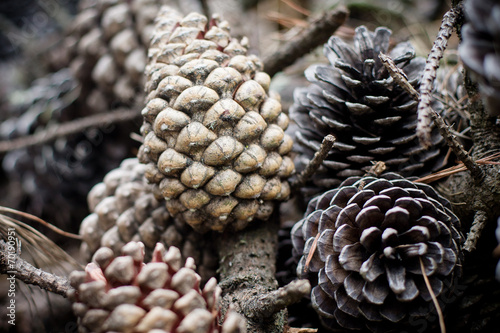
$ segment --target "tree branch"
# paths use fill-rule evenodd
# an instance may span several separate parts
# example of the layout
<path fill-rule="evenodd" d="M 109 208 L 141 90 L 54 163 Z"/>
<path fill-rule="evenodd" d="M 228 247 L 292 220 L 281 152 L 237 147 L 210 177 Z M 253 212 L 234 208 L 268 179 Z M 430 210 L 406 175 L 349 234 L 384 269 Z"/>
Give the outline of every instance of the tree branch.
<path fill-rule="evenodd" d="M 483 230 L 488 220 L 486 212 L 480 210 L 475 213 L 473 223 L 467 236 L 467 238 L 463 246 L 465 251 L 472 252 L 476 248 L 477 244 Z"/>
<path fill-rule="evenodd" d="M 283 309 L 288 305 L 298 300 L 308 292 L 310 288 L 305 281 L 294 282 L 278 290 L 275 275 L 275 261 L 278 238 L 277 233 L 279 225 L 276 217 L 266 222 L 256 221 L 244 230 L 236 233 L 227 231 L 221 235 L 217 241 L 220 260 L 220 281 L 219 286 L 223 289 L 221 306 L 224 312 L 231 307 L 247 318 L 247 332 L 258 333 L 281 333 L 286 323 L 286 313 Z"/>
<path fill-rule="evenodd" d="M 447 46 L 448 41 L 453 31 L 456 19 L 460 14 L 462 10 L 462 6 L 456 6 L 449 10 L 444 16 L 438 33 L 427 59 L 420 87 L 420 95 L 418 109 L 418 113 L 417 134 L 423 147 L 429 147 L 431 143 L 430 137 L 431 129 L 430 125 L 433 112 L 432 113 L 430 104 L 431 104 L 433 85 L 436 75 L 437 68 L 439 67 L 439 62 L 442 57 Z"/>
<path fill-rule="evenodd" d="M 276 52 L 265 58 L 263 62 L 265 72 L 272 77 L 278 72 L 292 64 L 298 59 L 309 52 L 316 47 L 327 42 L 331 36 L 345 21 L 348 15 L 348 10 L 343 6 L 324 13 L 320 18 L 314 21 L 296 38 L 284 45 Z"/>
<path fill-rule="evenodd" d="M 14 150 L 42 144 L 52 141 L 60 137 L 63 137 L 81 132 L 86 129 L 92 127 L 102 126 L 103 124 L 129 121 L 140 117 L 140 113 L 134 108 L 132 109 L 119 109 L 110 113 L 98 114 L 74 120 L 66 123 L 50 126 L 44 130 L 32 135 L 5 141 L 0 141 L 0 154 Z"/>
<path fill-rule="evenodd" d="M 440 133 L 445 139 L 448 145 L 453 151 L 457 157 L 471 173 L 472 176 L 477 182 L 484 178 L 483 172 L 479 165 L 473 160 L 457 139 L 443 119 L 430 105 L 430 99 L 426 111 L 431 117 L 438 129 Z M 408 81 L 405 74 L 397 67 L 390 57 L 382 53 L 378 56 L 393 79 L 399 85 L 415 100 L 422 100 L 421 96 Z M 430 130 L 430 123 L 429 125 L 429 132 Z"/>
<path fill-rule="evenodd" d="M 41 269 L 35 267 L 21 258 L 17 252 L 12 252 L 8 251 L 8 246 L 6 242 L 0 239 L 0 274 L 6 274 L 19 280 L 27 284 L 35 285 L 47 291 L 56 293 L 65 297 L 67 292 L 71 287 L 67 278 L 54 275 L 46 272 Z"/>

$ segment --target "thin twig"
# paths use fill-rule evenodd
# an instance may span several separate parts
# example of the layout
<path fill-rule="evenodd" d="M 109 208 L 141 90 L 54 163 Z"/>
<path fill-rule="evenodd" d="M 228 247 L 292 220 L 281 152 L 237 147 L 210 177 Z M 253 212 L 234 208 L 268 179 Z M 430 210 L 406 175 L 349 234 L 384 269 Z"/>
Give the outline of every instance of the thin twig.
<path fill-rule="evenodd" d="M 419 256 L 420 266 L 425 283 L 430 294 L 435 307 L 438 315 L 441 332 L 442 333 L 446 333 L 446 329 L 444 321 L 444 317 L 442 311 L 435 294 L 434 293 L 431 286 L 428 278 L 426 274 L 425 273 L 425 268 L 422 260 Z"/>
<path fill-rule="evenodd" d="M 66 237 L 80 240 L 83 238 L 79 235 L 78 235 L 64 231 L 53 225 L 49 223 L 34 215 L 24 212 L 9 208 L 1 206 L 0 207 L 0 213 L 9 213 L 18 215 L 32 220 L 39 223 L 57 233 Z"/>
<path fill-rule="evenodd" d="M 334 145 L 335 139 L 333 135 L 329 134 L 324 138 L 320 147 L 318 151 L 314 155 L 312 159 L 303 171 L 297 175 L 297 177 L 291 183 L 292 188 L 298 188 L 304 185 L 310 177 L 314 174 L 326 157 Z"/>
<path fill-rule="evenodd" d="M 310 294 L 311 288 L 310 281 L 303 279 L 301 280 L 295 280 L 286 285 L 285 286 L 259 297 L 259 301 L 254 304 L 259 304 L 259 307 L 254 309 L 256 315 L 266 318 L 295 303 L 299 302 L 301 299 Z"/>
<path fill-rule="evenodd" d="M 284 45 L 277 51 L 263 60 L 265 72 L 272 76 L 295 62 L 299 58 L 308 53 L 314 48 L 327 42 L 330 37 L 345 21 L 349 11 L 344 7 L 340 7 L 324 13 L 320 18 L 313 22 L 296 38 Z"/>
<path fill-rule="evenodd" d="M 462 146 L 443 119 L 436 111 L 431 108 L 430 101 L 426 110 L 436 125 L 440 133 L 444 138 L 457 157 L 471 173 L 472 177 L 477 181 L 480 181 L 484 176 L 483 172 L 479 166 Z M 381 53 L 379 56 L 383 64 L 393 78 L 395 82 L 399 84 L 404 90 L 408 92 L 410 96 L 416 100 L 418 100 L 420 95 L 408 81 L 405 75 L 401 74 L 401 70 L 395 65 L 391 58 Z"/>
<path fill-rule="evenodd" d="M 466 251 L 471 252 L 476 249 L 477 243 L 486 224 L 488 220 L 488 217 L 485 211 L 480 210 L 475 213 L 473 223 L 468 234 L 465 242 L 463 248 Z"/>
<path fill-rule="evenodd" d="M 461 12 L 462 8 L 461 6 L 456 6 L 448 11 L 444 16 L 438 33 L 427 59 L 420 86 L 420 95 L 418 109 L 417 134 L 423 147 L 431 147 L 431 118 L 433 118 L 431 108 L 431 102 L 433 86 L 440 60 L 443 56 L 445 50 L 449 39 L 452 34 L 456 19 Z"/>
<path fill-rule="evenodd" d="M 5 241 L 0 240 L 0 274 L 8 274 L 8 279 L 15 278 L 27 284 L 32 284 L 50 292 L 56 293 L 65 297 L 68 290 L 71 289 L 68 278 L 58 276 L 44 271 L 33 266 L 18 256 L 18 253 L 7 252 L 7 245 Z"/>
<path fill-rule="evenodd" d="M 123 122 L 132 120 L 140 116 L 140 113 L 134 109 L 120 109 L 109 113 L 99 114 L 82 118 L 69 122 L 57 125 L 50 126 L 44 130 L 29 136 L 22 137 L 12 140 L 0 141 L 0 154 L 14 150 L 42 144 L 52 141 L 60 137 L 63 137 L 81 132 L 88 128 L 101 126 L 105 124 Z"/>

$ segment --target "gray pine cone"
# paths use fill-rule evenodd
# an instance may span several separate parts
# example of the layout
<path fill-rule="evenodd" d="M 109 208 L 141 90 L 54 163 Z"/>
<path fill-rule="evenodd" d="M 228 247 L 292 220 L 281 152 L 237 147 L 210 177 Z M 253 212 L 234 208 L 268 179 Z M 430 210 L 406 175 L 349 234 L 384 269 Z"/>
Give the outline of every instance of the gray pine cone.
<path fill-rule="evenodd" d="M 217 323 L 220 291 L 215 278 L 210 279 L 202 289 L 200 289 L 200 276 L 194 271 L 195 263 L 192 258 L 188 258 L 183 267 L 181 254 L 178 248 L 170 247 L 167 252 L 165 248 L 160 242 L 155 247 L 151 262 L 144 263 L 144 245 L 140 242 L 129 242 L 120 249 L 120 256 L 107 247 L 100 248 L 95 254 L 92 262 L 86 266 L 85 272 L 77 271 L 71 273 L 70 282 L 74 290 L 68 295 L 73 304 L 73 311 L 78 316 L 79 332 L 117 332 L 184 333 L 246 333 L 245 319 L 234 312 L 228 312 L 222 326 Z"/>
<path fill-rule="evenodd" d="M 204 282 L 214 276 L 218 263 L 216 252 L 210 239 L 210 234 L 202 235 L 194 231 L 184 223 L 172 218 L 166 209 L 166 202 L 160 195 L 154 196 L 154 187 L 148 183 L 144 176 L 146 165 L 142 164 L 134 157 L 123 161 L 119 168 L 113 170 L 105 176 L 103 182 L 96 184 L 88 194 L 88 203 L 91 213 L 82 222 L 80 228 L 80 234 L 84 238 L 80 249 L 87 262 L 101 246 L 108 247 L 117 253 L 128 241 L 140 241 L 145 245 L 146 257 L 150 257 L 156 243 L 160 242 L 166 246 L 174 246 L 180 248 L 184 258 L 193 257 L 199 265 L 198 270 Z"/>
<path fill-rule="evenodd" d="M 459 47 L 459 52 L 461 59 L 466 67 L 472 72 L 473 76 L 479 84 L 479 88 L 491 117 L 500 115 L 500 55 L 498 51 L 500 47 L 500 3 L 495 0 L 470 1 L 465 1 L 464 10 L 468 23 L 464 24 L 461 30 L 462 38 L 462 42 Z"/>
<path fill-rule="evenodd" d="M 99 0 L 85 2 L 82 6 L 71 27 L 61 47 L 68 53 L 62 57 L 67 59 L 67 66 L 71 69 L 82 85 L 82 92 L 79 99 L 84 103 L 86 111 L 90 110 L 94 113 L 106 112 L 118 106 L 131 106 L 137 103 L 142 103 L 144 96 L 143 90 L 144 82 L 143 74 L 146 63 L 147 46 L 151 37 L 154 18 L 158 12 L 160 0 L 120 0 L 114 1 Z M 53 60 L 61 63 L 61 56 L 58 51 L 58 58 Z"/>
<path fill-rule="evenodd" d="M 200 14 L 192 13 L 183 18 L 166 6 L 158 16 L 157 27 L 150 48 L 150 61 L 147 69 L 148 81 L 146 88 L 148 95 L 146 107 L 142 111 L 144 122 L 141 131 L 145 139 L 138 156 L 141 162 L 149 164 L 146 176 L 159 190 L 167 200 L 167 208 L 172 216 L 179 217 L 198 231 L 213 230 L 221 231 L 228 225 L 235 229 L 241 229 L 254 219 L 267 220 L 273 210 L 275 201 L 287 200 L 291 192 L 287 179 L 294 171 L 294 163 L 288 155 L 292 147 L 292 138 L 283 132 L 288 127 L 288 116 L 282 112 L 279 96 L 269 91 L 270 76 L 260 71 L 262 65 L 255 56 L 247 56 L 246 39 L 239 41 L 230 37 L 228 24 L 215 17 L 210 20 Z"/>
<path fill-rule="evenodd" d="M 339 188 L 328 191 L 310 201 L 305 217 L 294 226 L 291 232 L 295 255 L 300 258 L 297 270 L 299 277 L 309 277 L 315 286 L 311 293 L 312 303 L 326 327 L 333 329 L 341 327 L 352 329 L 369 329 L 375 332 L 381 332 L 402 329 L 398 324 L 408 324 L 409 320 L 425 318 L 434 308 L 422 274 L 427 276 L 438 300 L 449 295 L 461 274 L 462 258 L 461 247 L 462 239 L 459 220 L 451 211 L 449 202 L 437 194 L 433 188 L 424 184 L 411 182 L 394 173 L 386 173 L 379 178 L 371 177 L 352 177 L 343 182 Z"/>
<path fill-rule="evenodd" d="M 419 176 L 430 173 L 439 167 L 443 158 L 441 152 L 443 140 L 435 128 L 432 133 L 432 147 L 428 150 L 422 148 L 416 136 L 417 103 L 393 81 L 378 57 L 380 53 L 388 53 L 394 61 L 406 74 L 411 84 L 418 89 L 426 59 L 415 57 L 415 51 L 409 42 L 399 43 L 389 51 L 389 46 L 391 31 L 384 27 L 377 28 L 374 32 L 368 31 L 366 27 L 362 26 L 355 29 L 354 45 L 350 45 L 333 35 L 323 49 L 330 65 L 313 65 L 305 71 L 306 78 L 312 83 L 308 88 L 296 88 L 294 95 L 295 102 L 290 111 L 291 119 L 299 126 L 295 134 L 297 145 L 298 156 L 296 160 L 297 170 L 302 170 L 312 158 L 326 134 L 332 134 L 337 138 L 334 146 L 318 171 L 303 190 L 305 197 L 309 198 L 313 195 L 338 186 L 342 181 L 351 176 L 361 176 L 372 166 L 372 162 L 384 161 L 389 171 L 397 172 L 405 176 Z"/>

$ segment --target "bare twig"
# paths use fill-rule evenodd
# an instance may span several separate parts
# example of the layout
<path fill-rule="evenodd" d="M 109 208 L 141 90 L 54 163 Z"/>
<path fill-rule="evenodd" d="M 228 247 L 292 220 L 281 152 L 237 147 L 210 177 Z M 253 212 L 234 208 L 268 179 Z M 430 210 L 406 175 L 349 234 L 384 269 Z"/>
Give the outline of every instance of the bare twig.
<path fill-rule="evenodd" d="M 480 210 L 475 213 L 473 223 L 468 234 L 465 242 L 463 248 L 465 251 L 472 252 L 476 248 L 477 244 L 483 230 L 488 220 L 488 217 L 485 211 Z"/>
<path fill-rule="evenodd" d="M 320 147 L 318 151 L 314 155 L 312 159 L 303 171 L 297 175 L 297 176 L 291 183 L 292 188 L 298 188 L 304 185 L 307 181 L 316 171 L 324 160 L 333 146 L 335 141 L 335 137 L 330 134 L 324 138 Z"/>
<path fill-rule="evenodd" d="M 311 290 L 311 286 L 308 280 L 295 280 L 291 282 L 283 287 L 264 295 L 258 296 L 258 301 L 250 303 L 258 306 L 253 309 L 255 315 L 266 318 L 295 303 L 299 302 L 301 299 L 309 294 Z"/>
<path fill-rule="evenodd" d="M 11 278 L 15 278 L 27 284 L 32 284 L 50 292 L 56 293 L 65 297 L 68 290 L 71 289 L 68 279 L 48 273 L 31 265 L 23 259 L 19 257 L 17 253 L 8 252 L 6 242 L 0 239 L 0 274 L 7 274 L 9 279 Z"/>
<path fill-rule="evenodd" d="M 423 147 L 429 147 L 431 144 L 430 134 L 431 136 L 431 118 L 433 118 L 430 104 L 432 96 L 433 84 L 436 77 L 436 71 L 439 66 L 439 62 L 442 57 L 447 46 L 448 41 L 452 33 L 457 18 L 461 12 L 462 8 L 461 6 L 456 6 L 451 9 L 444 15 L 439 32 L 428 56 L 424 70 L 420 87 L 420 95 L 418 109 L 418 113 L 417 134 Z"/>
<path fill-rule="evenodd" d="M 446 328 L 445 326 L 443 314 L 436 297 L 435 293 L 434 293 L 427 276 L 425 273 L 425 268 L 422 259 L 419 257 L 421 272 L 422 270 L 422 277 L 423 277 L 428 290 L 430 294 L 438 315 L 441 332 L 442 333 L 446 333 Z"/>
<path fill-rule="evenodd" d="M 457 157 L 471 173 L 472 177 L 477 181 L 479 181 L 484 177 L 483 172 L 477 163 L 470 156 L 457 139 L 443 119 L 430 105 L 430 98 L 429 100 L 429 104 L 426 111 L 430 116 L 449 146 L 453 151 Z M 416 100 L 421 99 L 421 95 L 411 85 L 406 78 L 406 75 L 401 74 L 401 70 L 395 65 L 391 58 L 381 53 L 379 56 L 381 60 L 393 79 L 397 83 Z"/>
<path fill-rule="evenodd" d="M 344 7 L 340 7 L 324 13 L 320 18 L 313 22 L 295 39 L 282 46 L 278 51 L 265 58 L 263 62 L 266 73 L 272 76 L 295 62 L 299 58 L 308 53 L 314 48 L 325 43 L 334 32 L 343 24 L 347 17 L 349 11 Z"/>
<path fill-rule="evenodd" d="M 99 114 L 78 119 L 73 121 L 58 125 L 50 126 L 46 129 L 42 131 L 29 136 L 19 138 L 14 140 L 0 141 L 0 153 L 4 153 L 10 151 L 46 143 L 54 140 L 58 138 L 81 132 L 88 128 L 101 126 L 105 124 L 129 121 L 141 116 L 139 111 L 133 109 L 120 109 L 109 113 Z"/>
<path fill-rule="evenodd" d="M 413 99 L 418 100 L 419 94 L 415 89 L 408 81 L 407 77 L 403 70 L 398 67 L 394 62 L 391 57 L 381 52 L 379 55 L 379 57 L 383 64 L 386 68 L 396 84 L 397 84 L 407 92 Z"/>

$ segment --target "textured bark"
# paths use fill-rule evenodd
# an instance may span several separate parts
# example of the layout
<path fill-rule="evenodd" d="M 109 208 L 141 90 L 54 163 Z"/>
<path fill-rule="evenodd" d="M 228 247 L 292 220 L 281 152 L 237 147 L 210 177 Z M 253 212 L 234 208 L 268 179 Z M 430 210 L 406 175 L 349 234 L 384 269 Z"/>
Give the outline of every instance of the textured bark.
<path fill-rule="evenodd" d="M 72 289 L 67 278 L 65 277 L 60 277 L 44 271 L 31 265 L 16 254 L 14 261 L 15 261 L 14 267 L 12 267 L 12 261 L 7 255 L 6 243 L 2 240 L 0 240 L 0 274 L 7 274 L 9 278 L 13 277 L 27 284 L 35 285 L 45 290 L 61 295 L 66 297 L 67 290 Z"/>
<path fill-rule="evenodd" d="M 236 233 L 226 232 L 220 236 L 217 241 L 220 260 L 220 280 L 219 284 L 223 291 L 222 296 L 222 308 L 227 310 L 230 305 L 238 312 L 244 315 L 248 319 L 247 327 L 249 332 L 275 333 L 282 332 L 286 321 L 286 314 L 284 310 L 277 313 L 269 313 L 266 319 L 253 310 L 263 307 L 259 297 L 275 290 L 278 286 L 275 276 L 275 262 L 277 247 L 277 240 L 278 222 L 274 219 L 266 222 L 255 221 L 253 225 L 243 231 Z"/>

